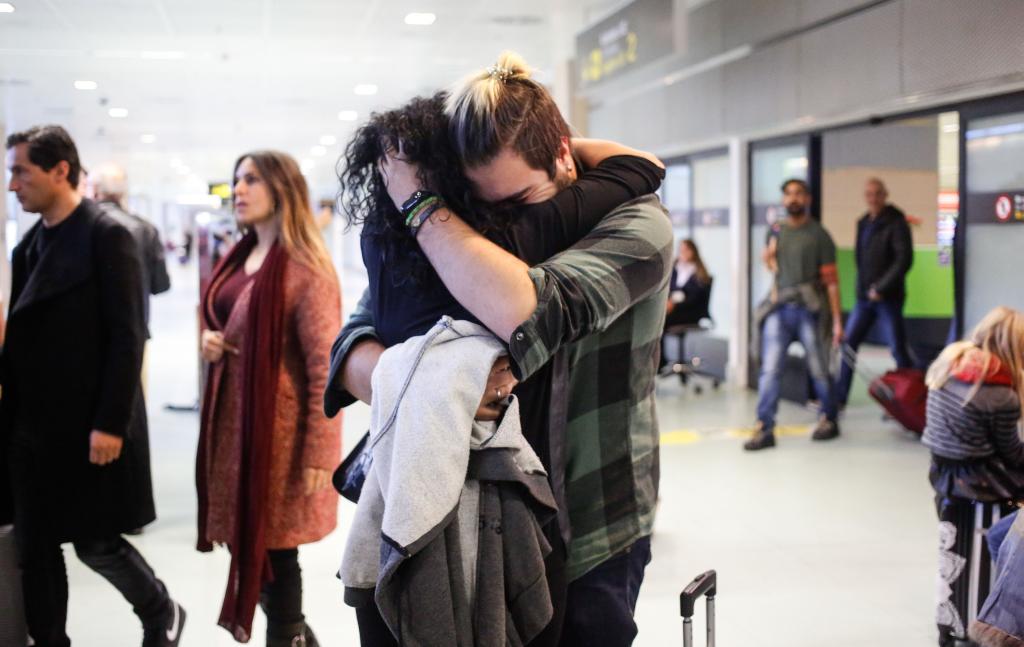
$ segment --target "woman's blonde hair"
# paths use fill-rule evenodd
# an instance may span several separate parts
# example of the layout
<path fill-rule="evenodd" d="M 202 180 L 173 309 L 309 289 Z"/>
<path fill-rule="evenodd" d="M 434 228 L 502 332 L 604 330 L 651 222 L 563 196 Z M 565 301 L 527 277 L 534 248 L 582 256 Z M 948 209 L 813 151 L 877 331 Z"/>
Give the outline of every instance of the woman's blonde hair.
<path fill-rule="evenodd" d="M 1013 387 L 1024 402 L 1024 314 L 1003 305 L 990 311 L 975 328 L 968 339 L 952 344 L 946 348 L 932 365 L 927 373 L 926 382 L 930 389 L 938 389 L 945 385 L 961 358 L 972 349 L 979 349 L 988 353 L 978 380 L 966 398 L 965 403 L 970 402 L 979 390 L 992 365 L 992 358 L 997 359 L 1011 376 Z"/>
<path fill-rule="evenodd" d="M 279 217 L 281 240 L 289 256 L 311 269 L 323 272 L 332 277 L 336 277 L 335 269 L 311 210 L 308 185 L 295 159 L 286 153 L 270 150 L 260 150 L 243 154 L 235 162 L 233 178 L 237 174 L 238 168 L 245 159 L 251 159 L 270 191 L 275 215 Z"/>
<path fill-rule="evenodd" d="M 450 92 L 444 109 L 449 118 L 450 140 L 464 166 L 472 168 L 490 163 L 506 146 L 521 155 L 530 167 L 545 171 L 554 179 L 561 142 L 571 137 L 571 130 L 547 89 L 532 78 L 532 71 L 520 55 L 505 50 L 495 64 L 467 77 Z"/>

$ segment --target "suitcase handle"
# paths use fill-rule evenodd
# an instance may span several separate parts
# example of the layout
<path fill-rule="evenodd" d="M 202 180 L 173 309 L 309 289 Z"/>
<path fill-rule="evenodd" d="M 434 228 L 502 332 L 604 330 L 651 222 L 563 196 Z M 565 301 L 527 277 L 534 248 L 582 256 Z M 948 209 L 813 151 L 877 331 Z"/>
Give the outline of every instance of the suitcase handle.
<path fill-rule="evenodd" d="M 683 619 L 683 635 L 684 647 L 691 647 L 693 639 L 692 634 L 692 618 L 694 614 L 697 600 L 706 595 L 707 599 L 707 647 L 715 647 L 715 599 L 717 592 L 717 576 L 716 571 L 710 570 L 695 578 L 680 594 L 680 612 Z"/>

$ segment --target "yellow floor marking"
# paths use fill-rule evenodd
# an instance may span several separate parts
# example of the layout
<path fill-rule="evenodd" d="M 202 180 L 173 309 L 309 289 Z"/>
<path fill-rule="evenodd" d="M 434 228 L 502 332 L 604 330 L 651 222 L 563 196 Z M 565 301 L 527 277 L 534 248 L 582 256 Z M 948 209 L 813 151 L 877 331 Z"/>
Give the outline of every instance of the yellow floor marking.
<path fill-rule="evenodd" d="M 683 429 L 661 433 L 661 445 L 686 445 L 695 443 L 699 441 L 701 437 L 697 432 L 692 430 Z"/>

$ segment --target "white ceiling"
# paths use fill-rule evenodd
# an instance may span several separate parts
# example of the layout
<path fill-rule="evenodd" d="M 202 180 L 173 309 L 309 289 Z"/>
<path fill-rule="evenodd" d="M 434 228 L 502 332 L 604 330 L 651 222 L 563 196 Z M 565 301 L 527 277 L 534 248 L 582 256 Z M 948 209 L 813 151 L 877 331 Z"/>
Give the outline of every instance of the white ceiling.
<path fill-rule="evenodd" d="M 576 30 L 616 0 L 519 0 L 515 3 L 460 0 L 11 0 L 17 11 L 0 14 L 0 120 L 9 132 L 41 122 L 66 125 L 78 142 L 86 167 L 112 159 L 127 166 L 134 190 L 155 197 L 173 195 L 211 181 L 227 180 L 236 155 L 252 148 L 276 147 L 316 163 L 308 174 L 316 194 L 329 195 L 334 191 L 333 166 L 355 124 L 338 121 L 339 110 L 357 110 L 362 121 L 375 108 L 395 106 L 417 94 L 432 92 L 493 61 L 501 49 L 516 49 L 537 69 L 543 82 L 555 84 L 562 65 L 572 57 Z M 437 23 L 427 27 L 405 26 L 403 17 L 410 12 L 435 12 Z M 319 158 L 309 151 L 326 134 L 339 140 Z M 377 84 L 379 94 L 359 97 L 352 90 L 359 83 Z M 96 81 L 99 89 L 83 92 L 72 87 L 76 80 Z M 178 174 L 170 164 L 175 158 L 190 168 L 193 177 Z M 110 107 L 127 108 L 128 118 L 115 119 L 107 115 Z M 142 134 L 156 135 L 155 144 L 140 143 Z"/>

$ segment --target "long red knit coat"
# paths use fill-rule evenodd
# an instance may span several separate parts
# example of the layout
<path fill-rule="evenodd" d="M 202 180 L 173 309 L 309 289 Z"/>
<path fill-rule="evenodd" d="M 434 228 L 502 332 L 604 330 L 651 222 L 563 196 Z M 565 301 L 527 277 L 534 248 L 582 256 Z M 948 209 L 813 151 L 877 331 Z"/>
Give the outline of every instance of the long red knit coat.
<path fill-rule="evenodd" d="M 303 475 L 305 467 L 334 471 L 341 459 L 341 418 L 328 419 L 323 412 L 323 395 L 328 373 L 330 348 L 340 325 L 341 299 L 337 282 L 289 258 L 285 271 L 284 302 L 284 334 L 273 431 L 267 514 L 267 549 L 293 548 L 322 539 L 337 526 L 338 496 L 332 487 L 306 497 Z M 212 381 L 213 405 L 207 410 L 212 422 L 208 439 L 208 493 L 207 540 L 217 543 L 229 543 L 234 525 L 240 453 L 242 380 L 242 357 L 226 353 L 221 361 L 208 367 L 207 379 Z M 242 291 L 223 330 L 227 344 L 244 350 L 252 283 Z"/>

